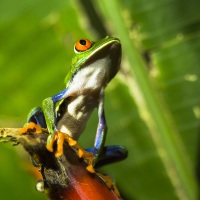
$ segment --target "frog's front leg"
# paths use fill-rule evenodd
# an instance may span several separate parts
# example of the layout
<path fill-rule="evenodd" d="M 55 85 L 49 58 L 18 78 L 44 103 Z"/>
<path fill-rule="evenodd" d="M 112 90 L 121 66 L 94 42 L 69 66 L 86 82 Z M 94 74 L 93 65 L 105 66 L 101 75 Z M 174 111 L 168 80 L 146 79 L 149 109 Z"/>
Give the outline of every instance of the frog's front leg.
<path fill-rule="evenodd" d="M 67 134 L 62 133 L 58 131 L 56 127 L 57 119 L 56 106 L 57 102 L 58 102 L 66 98 L 67 98 L 67 93 L 68 89 L 65 89 L 56 95 L 48 98 L 43 101 L 42 106 L 44 114 L 46 121 L 47 126 L 49 133 L 49 135 L 47 141 L 47 146 L 46 144 L 47 149 L 51 152 L 53 152 L 53 145 L 56 140 L 57 142 L 57 148 L 56 157 L 58 157 L 62 155 L 63 153 L 63 143 L 67 136 Z"/>

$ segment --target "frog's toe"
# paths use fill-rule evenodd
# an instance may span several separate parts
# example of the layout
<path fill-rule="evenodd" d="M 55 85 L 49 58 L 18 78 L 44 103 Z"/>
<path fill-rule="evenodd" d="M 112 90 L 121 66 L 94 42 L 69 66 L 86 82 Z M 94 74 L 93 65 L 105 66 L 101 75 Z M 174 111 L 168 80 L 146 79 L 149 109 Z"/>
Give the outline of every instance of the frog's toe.
<path fill-rule="evenodd" d="M 48 151 L 53 152 L 53 145 L 57 137 L 56 133 L 52 134 L 54 135 L 51 135 L 48 137 L 46 147 Z"/>
<path fill-rule="evenodd" d="M 49 136 L 49 139 L 48 137 L 46 148 L 51 152 L 55 151 L 54 150 L 53 147 L 55 140 L 57 144 L 57 149 L 55 155 L 57 158 L 61 156 L 62 156 L 63 152 L 63 146 L 65 139 L 68 142 L 69 146 L 75 146 L 77 145 L 77 141 L 73 140 L 68 134 L 60 132 L 61 131 L 56 131 L 53 135 Z"/>
<path fill-rule="evenodd" d="M 54 132 L 52 136 L 51 134 L 47 140 L 47 142 L 46 147 L 48 151 L 52 152 L 54 151 L 53 147 L 55 140 L 57 143 L 57 149 L 55 155 L 56 157 L 60 157 L 63 153 L 63 145 L 65 138 L 64 133 L 62 133 L 58 131 L 55 132 L 55 134 Z"/>
<path fill-rule="evenodd" d="M 37 134 L 42 133 L 42 131 L 41 127 L 37 124 L 33 122 L 29 122 L 24 128 L 19 129 L 18 133 L 19 131 L 19 134 L 25 134 L 26 133 L 30 130 L 32 130 L 36 132 Z"/>
<path fill-rule="evenodd" d="M 75 140 L 67 134 L 64 134 L 64 138 L 65 138 L 69 145 L 70 146 L 77 146 L 77 141 Z"/>
<path fill-rule="evenodd" d="M 50 136 L 47 142 L 46 148 L 51 152 L 53 152 L 53 145 L 56 140 L 57 144 L 57 149 L 55 155 L 57 158 L 63 155 L 63 147 L 65 140 L 68 142 L 69 146 L 71 146 L 78 150 L 78 154 L 79 158 L 84 158 L 82 159 L 86 160 L 86 161 L 88 165 L 86 169 L 90 172 L 93 173 L 95 173 L 95 171 L 93 167 L 93 163 L 95 162 L 96 158 L 92 152 L 88 152 L 83 149 L 78 145 L 76 140 L 72 139 L 68 134 L 57 131 L 52 135 L 54 136 Z"/>
<path fill-rule="evenodd" d="M 56 134 L 57 142 L 57 151 L 55 155 L 56 157 L 60 157 L 63 153 L 63 145 L 65 140 L 68 142 L 69 146 L 75 146 L 77 145 L 77 141 L 71 138 L 68 134 L 64 133 L 58 131 L 57 133 L 56 131 L 57 136 Z"/>
<path fill-rule="evenodd" d="M 63 152 L 63 146 L 65 139 L 65 135 L 67 135 L 61 132 L 56 132 L 57 136 L 57 150 L 55 154 L 55 155 L 57 158 L 61 156 L 62 156 Z"/>
<path fill-rule="evenodd" d="M 89 171 L 91 173 L 95 173 L 94 167 L 90 164 L 86 167 L 87 171 Z"/>
<path fill-rule="evenodd" d="M 78 151 L 78 155 L 81 159 L 82 158 L 87 161 L 88 165 L 86 169 L 90 172 L 93 173 L 95 172 L 95 171 L 93 167 L 93 165 L 95 158 L 94 154 L 90 152 L 88 152 L 81 148 L 79 148 Z"/>
<path fill-rule="evenodd" d="M 94 154 L 90 152 L 88 152 L 81 148 L 78 149 L 78 154 L 79 158 L 83 158 L 87 160 L 88 160 L 92 159 L 93 161 L 94 155 Z"/>
<path fill-rule="evenodd" d="M 116 196 L 120 197 L 120 194 L 116 186 L 113 181 L 109 176 L 98 173 L 97 174 L 106 184 L 108 188 L 113 190 L 116 195 Z"/>

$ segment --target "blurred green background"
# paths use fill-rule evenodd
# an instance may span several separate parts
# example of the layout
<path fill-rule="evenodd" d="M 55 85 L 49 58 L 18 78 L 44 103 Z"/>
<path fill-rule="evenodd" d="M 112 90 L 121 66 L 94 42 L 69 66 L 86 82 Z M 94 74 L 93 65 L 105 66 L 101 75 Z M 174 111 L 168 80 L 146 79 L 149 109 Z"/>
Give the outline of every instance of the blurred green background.
<path fill-rule="evenodd" d="M 200 167 L 199 129 L 200 123 L 200 28 L 200 0 L 170 0 L 117 0 L 108 1 L 104 0 L 84 0 L 80 1 L 66 0 L 44 0 L 40 1 L 36 0 L 0 0 L 0 98 L 0 127 L 21 127 L 25 123 L 27 114 L 33 106 L 41 105 L 42 99 L 57 93 L 64 88 L 63 81 L 69 69 L 73 52 L 73 45 L 80 38 L 88 38 L 95 41 L 110 34 L 121 39 L 123 50 L 123 59 L 120 71 L 115 79 L 107 86 L 105 108 L 108 124 L 107 145 L 116 144 L 124 145 L 129 150 L 129 156 L 125 161 L 105 167 L 101 170 L 113 177 L 124 199 L 131 200 L 194 200 L 198 198 Z M 35 190 L 36 178 L 32 177 L 27 168 L 28 159 L 22 150 L 7 144 L 0 144 L 0 199 L 46 199 L 45 195 Z M 79 141 L 83 147 L 92 147 L 97 123 L 97 114 L 95 111 Z"/>

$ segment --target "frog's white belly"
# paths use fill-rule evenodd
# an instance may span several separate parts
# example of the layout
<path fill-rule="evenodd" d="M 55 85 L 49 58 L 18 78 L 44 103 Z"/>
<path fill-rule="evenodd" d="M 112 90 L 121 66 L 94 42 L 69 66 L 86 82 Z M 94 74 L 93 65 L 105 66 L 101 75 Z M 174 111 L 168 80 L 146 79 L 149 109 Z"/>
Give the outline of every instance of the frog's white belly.
<path fill-rule="evenodd" d="M 65 114 L 62 116 L 57 125 L 57 129 L 60 131 L 69 135 L 73 138 L 77 140 L 84 129 L 88 120 L 92 112 L 97 105 L 98 103 L 96 99 L 99 99 L 92 95 L 88 96 L 80 95 L 70 102 L 67 106 Z"/>
<path fill-rule="evenodd" d="M 63 132 L 68 134 L 72 137 L 77 140 L 79 136 L 83 130 L 93 110 L 98 106 L 101 94 L 104 89 L 106 82 L 107 84 L 107 79 L 106 70 L 98 65 L 102 66 L 103 62 L 100 58 L 99 60 L 94 63 L 90 63 L 90 65 L 79 70 L 79 71 L 74 77 L 70 84 L 69 84 L 66 98 L 70 96 L 71 100 L 67 106 L 66 110 L 64 114 L 57 124 L 57 129 Z"/>

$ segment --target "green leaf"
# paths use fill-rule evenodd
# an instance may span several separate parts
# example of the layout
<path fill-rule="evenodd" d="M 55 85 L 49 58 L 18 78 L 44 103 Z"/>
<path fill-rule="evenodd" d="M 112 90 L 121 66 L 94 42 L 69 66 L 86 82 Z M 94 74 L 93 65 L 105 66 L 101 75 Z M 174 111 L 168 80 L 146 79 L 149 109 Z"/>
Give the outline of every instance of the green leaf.
<path fill-rule="evenodd" d="M 0 106 L 1 110 L 0 115 L 0 127 L 22 127 L 26 121 L 26 117 L 31 108 L 40 105 L 43 99 L 60 91 L 64 86 L 63 81 L 71 63 L 71 58 L 73 54 L 73 44 L 81 37 L 85 37 L 86 35 L 80 26 L 79 21 L 73 1 L 64 1 L 60 0 L 56 1 L 36 1 L 29 0 L 25 2 L 21 0 L 17 1 L 12 0 L 6 1 L 0 2 L 0 66 L 1 73 L 0 84 Z M 21 158 L 15 153 L 10 153 L 10 148 L 14 147 L 6 148 L 8 146 L 1 144 L 1 154 L 0 177 L 1 181 L 0 186 L 1 190 L 0 199 L 46 199 L 45 195 L 36 191 L 35 186 L 37 179 L 35 176 L 33 179 L 30 173 L 29 175 L 25 169 L 26 162 L 31 165 L 29 158 Z M 71 19 L 69 24 L 69 15 Z"/>
<path fill-rule="evenodd" d="M 156 79 L 161 92 L 162 92 L 163 97 L 168 105 L 172 116 L 178 130 L 179 130 L 180 136 L 183 141 L 188 154 L 184 156 L 189 157 L 193 170 L 195 170 L 197 164 L 199 137 L 199 118 L 200 94 L 199 96 L 200 80 L 199 81 L 200 72 L 199 65 L 200 61 L 199 57 L 197 53 L 200 49 L 200 36 L 189 38 L 184 37 L 175 44 L 168 46 L 157 52 L 153 55 L 154 61 L 156 67 L 157 73 Z"/>
<path fill-rule="evenodd" d="M 194 68 L 198 71 L 199 59 L 195 53 L 199 42 L 199 38 L 194 39 L 196 44 L 195 46 L 192 42 L 188 40 L 189 44 L 185 44 L 185 50 L 181 38 L 181 32 L 184 39 L 187 33 L 189 38 L 193 38 L 198 29 L 194 24 L 199 19 L 196 15 L 189 12 L 190 18 L 187 22 L 187 28 L 193 26 L 192 30 L 188 32 L 185 27 L 186 23 L 187 15 L 183 16 L 182 11 L 178 12 L 172 12 L 178 10 L 179 2 L 171 4 L 164 1 L 158 3 L 154 1 L 143 2 L 139 1 L 128 1 L 129 5 L 127 8 L 130 12 L 133 20 L 138 29 L 134 30 L 137 39 L 136 44 L 143 42 L 139 45 L 145 50 L 156 46 L 156 50 L 151 49 L 150 60 L 152 64 L 152 70 L 153 77 L 148 73 L 146 60 L 141 55 L 130 37 L 130 33 L 127 28 L 123 18 L 120 12 L 121 8 L 119 1 L 101 1 L 99 3 L 104 11 L 105 16 L 113 22 L 113 27 L 117 32 L 123 44 L 125 54 L 129 63 L 128 67 L 124 69 L 125 77 L 124 82 L 129 85 L 130 94 L 136 103 L 137 108 L 139 112 L 139 117 L 145 124 L 149 131 L 149 136 L 145 140 L 152 140 L 151 148 L 156 148 L 151 159 L 146 155 L 146 161 L 148 160 L 151 164 L 148 170 L 145 162 L 140 164 L 140 170 L 143 171 L 143 177 L 140 173 L 136 180 L 135 178 L 134 169 L 138 167 L 136 163 L 128 164 L 131 169 L 129 172 L 133 177 L 129 176 L 127 181 L 134 184 L 130 184 L 123 189 L 130 193 L 133 192 L 137 199 L 197 199 L 197 188 L 195 174 L 198 139 L 198 117 L 195 118 L 194 107 L 198 113 L 199 98 L 195 91 L 191 92 L 194 88 L 198 88 L 199 85 L 197 80 L 198 72 L 191 69 L 191 56 L 195 63 Z M 166 88 L 168 83 L 173 87 L 173 81 L 179 79 L 181 74 L 189 79 L 196 77 L 195 83 L 191 86 L 190 82 L 177 88 Z M 179 112 L 173 113 L 173 105 L 186 105 L 183 110 L 184 114 Z M 132 151 L 129 151 L 131 155 L 140 157 L 142 153 L 137 153 L 138 147 L 133 144 Z M 184 131 L 184 124 L 188 129 L 187 125 L 193 128 L 193 132 L 184 136 L 181 131 Z M 143 134 L 137 135 L 132 128 L 132 136 L 126 136 L 130 138 L 133 137 L 137 141 L 142 140 Z M 187 7 L 188 2 L 181 1 L 182 7 Z M 140 191 L 133 185 L 139 183 Z M 167 196 L 163 197 L 162 189 L 164 189 Z M 156 182 L 159 186 L 159 192 L 155 186 Z M 124 138 L 127 131 L 125 128 L 123 132 Z M 173 58 L 169 60 L 169 56 L 174 53 Z M 163 61 L 161 66 L 158 62 L 159 59 Z M 200 3 L 196 3 L 193 7 L 198 7 Z M 185 56 L 181 51 L 189 52 Z M 161 18 L 166 24 L 162 26 Z M 172 15 L 175 19 L 172 23 L 171 17 Z M 176 102 L 167 99 L 171 99 L 176 98 Z M 149 174 L 153 177 L 148 181 Z M 145 148 L 142 144 L 143 151 L 145 154 Z M 178 49 L 177 42 L 182 49 Z M 191 113 L 192 117 L 186 116 Z M 165 48 L 169 51 L 167 55 Z M 195 99 L 190 102 L 191 97 Z M 170 45 L 170 49 L 165 47 Z M 180 53 L 182 57 L 177 57 Z M 186 95 L 192 93 L 193 96 Z M 187 99 L 185 104 L 183 99 Z M 146 195 L 141 193 L 145 191 Z M 158 174 L 162 171 L 162 175 Z M 171 74 L 172 69 L 175 69 Z M 160 79 L 158 80 L 160 74 Z"/>
<path fill-rule="evenodd" d="M 200 8 L 198 0 L 187 1 L 171 0 L 164 0 L 158 1 L 154 0 L 148 1 L 139 1 L 141 0 L 128 1 L 126 0 L 127 7 L 130 11 L 132 18 L 136 24 L 140 37 L 145 48 L 156 48 L 165 43 L 169 41 L 174 39 L 179 34 L 192 34 L 197 31 L 200 23 L 200 16 L 198 12 L 199 8 Z"/>

